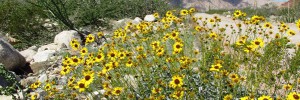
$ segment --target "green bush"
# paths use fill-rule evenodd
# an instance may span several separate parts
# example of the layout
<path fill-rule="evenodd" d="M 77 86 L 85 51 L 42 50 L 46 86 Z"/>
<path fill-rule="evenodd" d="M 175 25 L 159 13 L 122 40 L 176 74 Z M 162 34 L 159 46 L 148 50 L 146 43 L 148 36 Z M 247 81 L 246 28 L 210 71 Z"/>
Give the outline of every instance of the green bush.
<path fill-rule="evenodd" d="M 113 2 L 109 0 L 101 0 L 100 2 L 96 2 L 88 4 L 87 3 L 79 5 L 78 10 L 78 16 L 76 21 L 77 21 L 78 26 L 82 26 L 92 24 L 97 24 L 98 19 L 104 19 L 106 18 L 111 19 L 115 19 L 130 18 L 139 17 L 143 18 L 145 15 L 154 13 L 155 12 L 160 12 L 160 13 L 164 12 L 168 9 L 169 9 L 167 4 L 162 0 L 114 0 Z"/>
<path fill-rule="evenodd" d="M 290 8 L 284 8 L 279 10 L 278 12 L 278 16 L 282 16 L 278 19 L 280 20 L 284 20 L 282 21 L 292 23 L 294 22 L 300 18 L 300 12 L 299 14 L 300 8 L 300 2 L 298 3 L 292 7 Z"/>
<path fill-rule="evenodd" d="M 23 93 L 24 99 L 25 100 L 26 98 L 21 88 L 20 89 L 21 84 L 20 86 L 19 82 L 17 82 L 16 78 L 12 73 L 5 69 L 5 66 L 4 68 L 3 64 L 0 63 L 0 76 L 1 80 L 5 80 L 5 81 L 8 86 L 2 87 L 1 85 L 0 88 L 0 95 L 11 95 L 13 98 L 14 99 L 16 100 L 17 98 L 14 94 L 13 96 L 13 93 L 18 90 L 15 90 L 18 88 Z M 19 97 L 18 99 L 20 99 L 20 95 Z"/>
<path fill-rule="evenodd" d="M 28 47 L 33 45 L 34 44 L 40 44 L 49 41 L 51 38 L 51 36 L 47 36 L 50 34 L 47 34 L 46 29 L 42 26 L 42 22 L 38 19 L 46 17 L 43 11 L 43 10 L 33 6 L 31 6 L 27 3 L 19 0 L 0 0 L 0 31 L 7 33 L 11 36 L 19 40 L 20 41 L 18 44 L 14 45 L 14 47 L 19 49 Z"/>
<path fill-rule="evenodd" d="M 145 16 L 147 14 L 151 14 L 155 12 L 157 12 L 161 13 L 171 8 L 168 4 L 166 0 L 113 0 L 115 1 L 107 0 L 84 0 L 86 1 L 78 0 L 40 0 L 36 1 L 32 0 L 27 1 L 32 3 L 32 4 L 42 8 L 48 11 L 50 16 L 55 19 L 60 21 L 66 26 L 70 29 L 74 29 L 76 30 L 77 28 L 89 25 L 104 26 L 108 25 L 107 20 L 112 19 L 119 19 L 126 18 L 141 17 Z"/>
<path fill-rule="evenodd" d="M 21 41 L 13 47 L 20 49 L 25 48 L 33 45 L 37 45 L 51 42 L 57 32 L 49 31 L 43 26 L 43 21 L 47 18 L 60 22 L 60 24 L 64 25 L 61 29 L 70 29 L 77 30 L 81 27 L 90 25 L 98 27 L 107 27 L 110 19 L 118 19 L 139 17 L 143 18 L 147 14 L 151 14 L 155 12 L 163 13 L 171 7 L 165 2 L 169 2 L 166 0 L 115 0 L 114 1 L 108 0 L 84 0 L 86 1 L 78 0 L 26 0 L 22 1 L 18 0 L 0 0 L 0 31 L 8 33 L 13 37 Z M 62 30 L 55 30 L 60 31 Z"/>

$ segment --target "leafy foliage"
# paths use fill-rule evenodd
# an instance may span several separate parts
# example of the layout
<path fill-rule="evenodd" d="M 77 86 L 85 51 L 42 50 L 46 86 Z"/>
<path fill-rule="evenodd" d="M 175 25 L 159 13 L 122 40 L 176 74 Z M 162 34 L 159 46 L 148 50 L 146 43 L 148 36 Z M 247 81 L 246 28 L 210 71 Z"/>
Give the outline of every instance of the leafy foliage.
<path fill-rule="evenodd" d="M 27 0 L 23 1 L 15 0 L 0 0 L 0 31 L 5 33 L 9 33 L 12 37 L 16 38 L 21 41 L 13 47 L 20 48 L 24 48 L 37 44 L 48 43 L 53 40 L 55 33 L 58 33 L 46 29 L 43 25 L 45 19 L 50 19 L 61 23 L 59 24 L 65 26 L 57 26 L 63 29 L 68 29 L 77 30 L 81 27 L 92 25 L 96 28 L 101 27 L 109 27 L 109 19 L 119 19 L 131 17 L 142 17 L 147 14 L 151 14 L 155 12 L 163 12 L 170 8 L 166 2 L 166 0 L 148 0 L 144 1 L 138 0 L 113 0 L 115 1 L 107 0 Z M 53 30 L 56 31 L 62 31 L 60 30 Z"/>
<path fill-rule="evenodd" d="M 3 82 L 7 82 L 3 84 L 7 84 L 9 86 L 1 87 L 0 88 L 0 95 L 12 95 L 13 99 L 16 99 L 16 96 L 12 94 L 16 91 L 17 91 L 16 88 L 19 88 L 19 90 L 21 85 L 17 82 L 16 78 L 12 73 L 5 69 L 6 68 L 2 65 L 4 64 L 0 64 L 0 78 L 4 80 Z M 24 99 L 26 99 L 25 97 Z"/>
<path fill-rule="evenodd" d="M 31 6 L 27 3 L 17 0 L 1 0 L 0 3 L 0 31 L 7 33 L 11 36 L 18 39 L 20 42 L 16 45 L 14 45 L 14 47 L 19 48 L 25 48 L 33 45 L 34 44 L 41 44 L 42 42 L 46 42 L 53 38 L 46 33 L 48 32 L 44 32 L 47 30 L 42 26 L 42 22 L 40 19 L 45 17 L 45 15 L 43 12 L 43 10 L 33 6 Z"/>

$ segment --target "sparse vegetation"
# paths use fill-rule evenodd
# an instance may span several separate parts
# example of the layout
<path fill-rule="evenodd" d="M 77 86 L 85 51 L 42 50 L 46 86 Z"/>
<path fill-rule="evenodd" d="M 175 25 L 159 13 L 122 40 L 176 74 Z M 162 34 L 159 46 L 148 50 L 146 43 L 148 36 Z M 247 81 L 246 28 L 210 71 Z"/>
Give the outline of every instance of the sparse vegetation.
<path fill-rule="evenodd" d="M 171 9 L 162 2 L 166 1 L 153 0 L 145 1 L 135 0 L 129 1 L 117 0 L 114 2 L 107 0 L 102 1 L 88 0 L 84 1 L 76 0 L 40 0 L 38 1 L 27 1 L 35 7 L 42 8 L 43 13 L 54 20 L 64 24 L 63 29 L 72 29 L 77 30 L 77 28 L 88 25 L 103 26 L 105 22 L 98 23 L 99 19 L 115 19 L 138 16 L 142 17 L 147 14 L 153 14 L 157 21 L 152 22 L 142 21 L 138 23 L 126 22 L 125 25 L 115 30 L 109 34 L 104 34 L 101 30 L 96 34 L 90 34 L 85 37 L 85 44 L 81 45 L 77 39 L 72 39 L 70 42 L 72 54 L 67 53 L 63 53 L 62 61 L 58 61 L 60 70 L 56 75 L 60 78 L 48 78 L 43 82 L 37 81 L 25 87 L 32 89 L 33 92 L 26 95 L 32 99 L 101 99 L 103 98 L 116 100 L 133 99 L 159 100 L 192 99 L 209 100 L 213 99 L 234 100 L 238 99 L 245 100 L 268 100 L 279 99 L 296 100 L 300 98 L 300 77 L 299 75 L 300 43 L 295 43 L 290 38 L 298 34 L 300 29 L 300 18 L 291 18 L 296 25 L 297 29 L 291 28 L 285 22 L 292 21 L 289 19 L 279 23 L 268 22 L 265 17 L 278 14 L 278 11 L 271 7 L 255 9 L 249 8 L 231 11 L 232 24 L 222 23 L 224 21 L 219 16 L 215 16 L 208 18 L 201 16 L 195 16 L 196 8 L 176 10 Z M 97 47 L 95 41 L 105 35 L 107 39 L 106 43 Z M 0 65 L 0 74 L 6 76 L 2 72 L 6 73 Z M 215 14 L 226 10 L 210 11 Z M 64 77 L 65 82 L 59 82 L 61 77 Z M 5 95 L 12 95 L 11 90 Z M 14 79 L 12 82 L 17 84 Z M 158 5 L 150 5 L 154 3 Z"/>
<path fill-rule="evenodd" d="M 9 33 L 11 36 L 20 40 L 20 43 L 13 46 L 20 49 L 22 48 L 26 48 L 35 44 L 36 45 L 51 42 L 56 34 L 62 30 L 69 29 L 77 30 L 81 27 L 90 25 L 94 26 L 96 30 L 100 27 L 109 27 L 109 20 L 114 19 L 116 20 L 124 18 L 140 17 L 143 18 L 147 14 L 151 14 L 154 12 L 164 13 L 167 9 L 170 9 L 170 7 L 165 0 L 148 0 L 144 1 L 138 0 L 129 0 L 131 1 L 117 0 L 113 1 L 107 0 L 101 0 L 97 1 L 93 0 L 84 0 L 86 1 L 78 0 L 27 0 L 23 1 L 17 0 L 2 0 L 0 3 L 0 31 L 5 33 Z M 46 29 L 43 25 L 46 19 L 50 19 L 53 21 L 60 22 L 59 26 L 52 26 L 55 28 L 59 30 L 50 30 Z"/>
<path fill-rule="evenodd" d="M 56 80 L 50 80 L 44 83 L 37 81 L 29 87 L 34 90 L 40 88 L 48 92 L 41 97 L 48 99 L 55 98 L 77 99 L 84 98 L 99 99 L 103 98 L 112 99 L 172 99 L 223 99 L 227 100 L 238 99 L 246 99 L 271 100 L 276 98 L 297 99 L 300 95 L 298 87 L 299 87 L 300 77 L 296 73 L 300 70 L 296 67 L 299 57 L 300 45 L 291 44 L 289 38 L 295 35 L 296 30 L 292 30 L 284 23 L 279 24 L 280 32 L 275 35 L 270 33 L 275 25 L 267 22 L 263 16 L 248 16 L 252 18 L 247 19 L 246 13 L 241 10 L 236 10 L 233 15 L 236 20 L 236 26 L 219 26 L 222 21 L 218 16 L 210 18 L 202 18 L 202 16 L 193 16 L 195 8 L 179 10 L 178 12 L 171 10 L 161 15 L 155 14 L 159 22 L 143 22 L 135 24 L 129 22 L 123 27 L 116 30 L 108 36 L 111 40 L 101 47 L 91 47 L 97 37 L 102 36 L 102 31 L 95 35 L 90 34 L 86 39 L 86 45 L 81 46 L 75 38 L 71 43 L 72 49 L 78 51 L 78 54 L 65 56 L 62 62 L 60 74 L 68 78 L 67 84 L 57 84 Z M 296 55 L 289 56 L 288 48 L 296 51 Z M 57 90 L 56 85 L 64 85 L 63 90 Z M 296 26 L 300 27 L 300 21 L 299 19 Z M 227 33 L 226 30 L 232 30 Z"/>

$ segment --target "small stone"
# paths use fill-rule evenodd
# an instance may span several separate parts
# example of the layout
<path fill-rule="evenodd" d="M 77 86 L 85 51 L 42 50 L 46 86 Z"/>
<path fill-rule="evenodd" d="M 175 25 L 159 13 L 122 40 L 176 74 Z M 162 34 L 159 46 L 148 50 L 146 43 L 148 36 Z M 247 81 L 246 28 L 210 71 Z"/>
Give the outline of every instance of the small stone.
<path fill-rule="evenodd" d="M 144 19 L 144 21 L 152 22 L 156 20 L 155 19 L 154 15 L 146 15 Z"/>
<path fill-rule="evenodd" d="M 43 83 L 48 79 L 47 74 L 41 74 L 38 80 L 42 83 Z"/>
<path fill-rule="evenodd" d="M 44 51 L 43 51 L 36 53 L 33 57 L 34 62 L 42 62 L 47 61 L 51 58 L 49 57 L 55 56 L 53 55 L 57 52 L 54 50 L 46 50 Z"/>
<path fill-rule="evenodd" d="M 141 18 L 137 17 L 131 22 L 134 24 L 138 24 L 143 20 Z"/>
<path fill-rule="evenodd" d="M 59 79 L 61 80 L 57 83 L 63 85 L 67 84 L 68 79 L 67 78 L 66 76 L 63 76 Z"/>
<path fill-rule="evenodd" d="M 29 62 L 33 60 L 33 56 L 37 53 L 35 50 L 30 49 L 26 49 L 26 50 L 20 52 L 21 55 L 25 57 L 27 63 L 28 62 Z"/>
<path fill-rule="evenodd" d="M 70 44 L 71 40 L 76 38 L 81 44 L 81 39 L 77 31 L 73 30 L 69 30 L 67 31 L 63 31 L 56 35 L 54 40 L 54 44 L 55 43 L 59 45 L 64 45 L 69 49 L 71 49 L 71 45 Z"/>
<path fill-rule="evenodd" d="M 197 72 L 199 71 L 199 68 L 198 67 L 194 67 L 193 69 L 192 67 L 192 71 Z"/>

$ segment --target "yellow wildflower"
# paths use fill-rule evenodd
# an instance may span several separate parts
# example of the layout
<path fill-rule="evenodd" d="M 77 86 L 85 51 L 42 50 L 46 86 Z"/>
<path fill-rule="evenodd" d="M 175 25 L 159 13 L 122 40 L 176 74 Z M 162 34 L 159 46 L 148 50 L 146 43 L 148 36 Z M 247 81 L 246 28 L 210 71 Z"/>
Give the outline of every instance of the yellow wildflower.
<path fill-rule="evenodd" d="M 182 87 L 183 83 L 183 79 L 181 78 L 184 78 L 178 75 L 176 75 L 172 77 L 172 80 L 169 84 L 169 86 L 173 88 Z"/>
<path fill-rule="evenodd" d="M 217 64 L 215 65 L 211 65 L 210 71 L 219 71 L 220 69 L 221 67 L 222 69 L 222 65 L 221 64 Z"/>
<path fill-rule="evenodd" d="M 123 90 L 123 88 L 121 87 L 115 87 L 112 92 L 113 95 L 117 95 L 117 96 L 121 94 Z"/>

